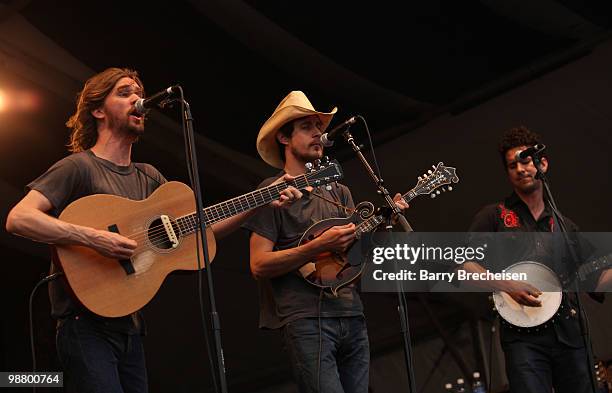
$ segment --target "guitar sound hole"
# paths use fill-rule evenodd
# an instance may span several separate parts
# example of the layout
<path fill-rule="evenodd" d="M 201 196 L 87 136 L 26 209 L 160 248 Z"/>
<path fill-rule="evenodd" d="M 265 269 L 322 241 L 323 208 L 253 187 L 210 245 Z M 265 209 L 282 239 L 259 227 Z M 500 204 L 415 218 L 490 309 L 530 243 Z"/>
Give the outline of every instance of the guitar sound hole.
<path fill-rule="evenodd" d="M 173 248 L 172 243 L 169 238 L 164 228 L 162 220 L 159 218 L 153 221 L 149 224 L 148 233 L 148 237 L 149 241 L 154 248 L 161 250 L 168 250 Z M 173 229 L 177 237 L 180 235 L 178 226 L 175 220 L 171 221 Z"/>

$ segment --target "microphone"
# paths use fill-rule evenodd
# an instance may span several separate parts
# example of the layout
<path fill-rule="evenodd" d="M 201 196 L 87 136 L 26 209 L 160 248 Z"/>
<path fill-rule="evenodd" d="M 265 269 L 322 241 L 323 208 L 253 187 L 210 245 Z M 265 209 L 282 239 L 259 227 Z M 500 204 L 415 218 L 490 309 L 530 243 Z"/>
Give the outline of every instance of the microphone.
<path fill-rule="evenodd" d="M 174 85 L 151 96 L 147 98 L 141 98 L 136 101 L 134 105 L 136 112 L 141 115 L 146 113 L 150 109 L 161 104 L 165 100 L 170 97 L 179 92 L 179 85 Z"/>
<path fill-rule="evenodd" d="M 338 138 L 341 133 L 344 129 L 357 122 L 357 118 L 354 116 L 334 127 L 332 130 L 325 133 L 321 135 L 320 139 L 321 143 L 324 147 L 329 147 L 334 144 L 334 140 Z"/>
<path fill-rule="evenodd" d="M 517 161 L 521 161 L 527 158 L 528 157 L 532 157 L 535 155 L 537 155 L 543 151 L 546 147 L 544 144 L 537 144 L 535 145 L 527 148 L 527 149 L 517 152 L 515 158 Z"/>

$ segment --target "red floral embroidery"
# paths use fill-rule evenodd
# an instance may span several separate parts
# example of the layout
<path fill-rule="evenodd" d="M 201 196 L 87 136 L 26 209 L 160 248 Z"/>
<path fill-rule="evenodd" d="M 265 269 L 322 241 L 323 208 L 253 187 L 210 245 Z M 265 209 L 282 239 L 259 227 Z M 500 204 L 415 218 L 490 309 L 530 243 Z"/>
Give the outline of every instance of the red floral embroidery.
<path fill-rule="evenodd" d="M 516 228 L 520 227 L 520 223 L 519 219 L 517 215 L 514 211 L 508 209 L 502 204 L 498 205 L 501 209 L 501 218 L 506 228 Z"/>
<path fill-rule="evenodd" d="M 554 221 L 553 217 L 550 217 L 549 222 L 550 231 L 553 232 L 554 232 Z"/>

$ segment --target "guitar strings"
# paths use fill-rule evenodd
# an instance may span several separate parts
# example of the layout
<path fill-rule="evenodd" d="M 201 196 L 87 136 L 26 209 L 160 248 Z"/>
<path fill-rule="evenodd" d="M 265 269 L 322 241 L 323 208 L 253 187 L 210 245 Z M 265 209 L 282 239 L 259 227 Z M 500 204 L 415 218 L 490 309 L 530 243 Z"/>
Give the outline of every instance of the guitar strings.
<path fill-rule="evenodd" d="M 274 185 L 258 190 L 252 192 L 209 207 L 204 209 L 207 223 L 209 226 L 223 220 L 228 217 L 223 217 L 223 208 L 227 209 L 232 201 L 239 199 L 246 199 L 249 195 L 257 192 L 261 193 L 265 190 L 269 192 L 269 188 L 275 188 L 280 195 L 279 186 L 285 186 L 284 191 L 288 186 L 290 182 L 285 182 Z M 165 235 L 164 224 L 131 234 L 128 238 L 143 240 L 148 238 L 152 246 L 157 246 L 167 241 Z M 195 226 L 195 222 L 190 220 L 183 225 L 187 226 L 185 231 L 178 223 L 180 235 L 190 234 L 196 231 Z M 370 226 L 377 216 L 373 216 L 357 225 L 357 229 L 364 232 L 374 228 L 369 228 L 363 229 L 363 227 Z M 294 180 L 295 185 L 302 188 L 308 185 L 308 177 L 314 174 L 304 175 Z M 208 212 L 214 209 L 221 210 L 216 212 L 217 217 L 208 218 Z M 231 215 L 239 214 L 238 211 L 244 209 L 243 202 L 241 202 L 238 209 L 234 206 L 235 212 Z M 306 184 L 302 186 L 298 184 L 303 176 Z M 179 219 L 196 215 L 192 213 L 189 215 L 179 217 Z M 401 196 L 405 199 L 409 192 Z M 249 207 L 248 202 L 247 200 L 247 207 Z M 135 237 L 133 235 L 141 235 Z M 220 206 L 227 205 L 224 207 Z"/>
<path fill-rule="evenodd" d="M 210 220 L 206 220 L 207 222 L 221 218 L 223 207 L 220 206 L 225 205 L 225 210 L 233 210 L 237 211 L 245 208 L 244 203 L 241 202 L 239 208 L 228 208 L 231 202 L 236 199 L 243 198 L 247 198 L 248 195 L 253 194 L 257 192 L 261 193 L 267 190 L 271 197 L 270 189 L 275 189 L 278 194 L 290 186 L 288 185 L 293 185 L 288 182 L 284 182 L 266 187 L 241 196 L 237 197 L 231 199 L 203 209 L 206 216 L 213 216 Z M 128 235 L 123 235 L 129 238 L 133 238 L 135 236 L 145 234 L 157 229 L 163 229 L 164 225 L 157 225 L 141 231 L 134 232 Z M 304 184 L 300 185 L 297 178 L 294 182 L 296 187 L 303 188 L 309 185 L 308 181 L 306 179 Z M 178 219 L 186 217 L 196 214 L 194 212 L 178 218 Z M 218 210 L 209 214 L 206 212 L 208 212 L 215 209 Z M 256 202 L 257 205 L 257 199 L 253 197 Z M 279 190 L 278 187 L 284 187 Z M 249 206 L 247 201 L 247 207 Z"/>
<path fill-rule="evenodd" d="M 140 240 L 134 252 L 141 251 L 148 248 L 149 244 L 155 247 L 161 245 L 169 240 L 166 234 L 166 231 L 162 229 L 157 229 L 154 233 L 142 236 L 138 238 L 131 238 L 135 240 L 137 239 Z M 195 224 L 194 222 L 194 227 L 186 228 L 184 231 L 180 229 L 180 233 L 179 237 L 193 233 L 196 231 Z M 223 220 L 224 218 L 219 218 L 207 222 L 207 226 L 209 226 Z M 144 240 L 149 240 L 148 244 L 141 242 Z"/>
<path fill-rule="evenodd" d="M 223 216 L 223 209 L 228 209 L 235 199 L 246 199 L 248 196 L 257 192 L 262 193 L 265 189 L 269 194 L 272 187 L 278 194 L 289 186 L 289 182 L 284 182 L 278 184 L 269 186 L 265 188 L 222 202 L 204 209 L 205 219 L 207 226 L 214 224 L 228 218 Z M 163 224 L 149 228 L 145 230 L 133 233 L 126 237 L 140 241 L 133 253 L 135 254 L 139 253 L 147 249 L 149 245 L 156 247 L 170 240 L 167 237 Z M 179 236 L 190 234 L 197 231 L 195 227 L 197 220 L 192 221 L 190 217 L 189 221 L 182 224 L 178 222 Z M 356 231 L 365 232 L 375 228 L 371 224 L 378 216 L 373 216 L 360 223 L 356 227 Z M 292 182 L 300 189 L 309 185 L 308 180 L 308 175 L 304 175 L 296 179 Z M 246 211 L 241 201 L 238 209 L 234 204 L 235 213 L 231 215 L 239 214 L 238 210 Z M 214 212 L 212 218 L 208 218 L 208 212 L 216 209 L 221 211 L 216 211 L 217 217 L 214 217 Z M 195 216 L 195 212 L 178 218 L 175 222 L 182 218 Z M 301 186 L 298 184 L 303 176 L 305 184 Z M 145 239 L 149 239 L 149 244 L 141 243 Z M 279 192 L 278 186 L 285 186 Z M 405 199 L 409 192 L 401 196 Z M 247 201 L 247 207 L 250 207 L 248 200 Z M 257 205 L 257 199 L 253 197 L 256 202 Z M 186 228 L 181 227 L 186 224 Z"/>
<path fill-rule="evenodd" d="M 318 175 L 318 173 L 301 175 L 291 182 L 285 182 L 272 185 L 252 192 L 209 207 L 204 209 L 205 219 L 208 226 L 228 218 L 223 216 L 223 210 L 232 210 L 229 204 L 233 204 L 234 215 L 247 210 L 250 206 L 248 201 L 245 209 L 244 203 L 241 201 L 237 209 L 236 204 L 231 201 L 238 199 L 247 199 L 251 194 L 254 201 L 258 204 L 257 199 L 254 194 L 258 193 L 262 194 L 265 190 L 272 196 L 269 190 L 274 189 L 278 195 L 291 185 L 299 189 L 302 189 L 310 185 L 308 178 Z M 166 233 L 163 223 L 125 236 L 138 242 L 135 253 L 143 251 L 149 245 L 141 242 L 148 238 L 150 245 L 158 246 L 164 243 L 168 240 L 165 234 Z M 179 235 L 190 234 L 196 231 L 195 227 L 196 219 L 192 222 L 191 219 L 183 224 L 187 228 L 182 228 L 179 222 Z M 175 222 L 179 219 L 191 216 L 195 216 L 195 212 L 178 218 Z"/>
<path fill-rule="evenodd" d="M 149 241 L 152 246 L 159 246 L 169 240 L 165 236 L 165 231 L 158 231 L 159 236 L 154 237 L 149 235 Z M 356 230 L 364 232 L 368 231 L 374 228 L 371 223 L 376 221 L 377 216 L 374 216 L 360 223 L 356 226 Z M 142 247 L 138 247 L 135 249 L 135 253 L 143 251 L 147 248 L 147 244 L 143 244 Z M 189 234 L 196 230 L 194 228 L 189 228 L 189 232 L 181 232 L 184 234 Z M 209 224 L 213 224 L 223 220 L 218 220 Z"/>
<path fill-rule="evenodd" d="M 151 246 L 158 246 L 170 240 L 166 238 L 164 226 L 165 225 L 161 224 L 143 231 L 134 233 L 127 237 L 140 240 L 148 239 Z M 209 207 L 204 209 L 206 216 L 209 216 L 206 212 L 215 209 L 223 209 L 220 205 L 225 205 L 226 210 L 234 199 L 246 198 L 251 194 L 265 190 L 269 191 L 270 187 L 275 188 L 279 194 L 278 186 L 288 186 L 288 182 L 284 182 L 260 190 L 256 190 L 246 195 L 233 198 L 229 200 Z M 182 225 L 188 226 L 184 230 L 179 222 L 179 234 L 182 235 L 190 234 L 196 231 L 195 225 L 196 221 L 190 220 Z M 372 222 L 378 216 L 374 216 L 356 225 L 358 231 L 365 232 L 375 228 L 370 226 Z M 206 220 L 209 226 L 225 219 L 222 212 L 216 212 L 218 216 Z M 241 201 L 239 208 L 234 207 L 235 213 L 233 214 L 238 214 L 239 209 L 245 209 Z M 143 244 L 141 248 L 137 246 L 135 250 L 146 248 L 147 244 Z M 179 219 L 195 215 L 195 213 L 190 214 L 179 218 Z M 294 184 L 299 187 L 298 183 L 300 179 L 295 179 Z M 401 196 L 405 199 L 408 193 Z M 132 237 L 137 234 L 141 236 Z M 306 185 L 309 185 L 306 179 Z"/>
<path fill-rule="evenodd" d="M 161 230 L 156 233 L 160 236 L 150 236 L 148 237 L 150 245 L 155 246 L 153 247 L 159 246 L 169 240 L 165 236 L 165 231 Z M 371 225 L 371 222 L 375 220 L 377 216 L 374 216 L 360 223 L 356 227 L 356 229 L 365 232 L 373 228 L 363 228 Z M 142 244 L 142 246 L 139 245 L 134 251 L 134 255 L 147 249 L 148 244 Z M 191 234 L 196 228 L 189 228 L 189 232 L 183 232 L 183 234 Z M 222 221 L 222 219 L 220 219 L 210 223 L 213 224 L 217 222 Z"/>
<path fill-rule="evenodd" d="M 195 217 L 195 213 L 192 213 L 178 218 L 175 222 L 178 227 L 180 233 L 190 233 L 193 229 L 196 223 L 196 219 L 191 217 Z M 224 211 L 219 211 L 219 206 L 215 205 L 208 208 L 204 209 L 205 220 L 209 226 L 210 225 L 228 218 L 224 216 Z M 134 239 L 142 239 L 143 237 L 147 237 L 151 238 L 160 233 L 165 233 L 164 224 L 154 226 L 142 231 L 132 233 L 126 236 L 126 237 Z M 238 206 L 234 205 L 230 207 L 229 202 L 224 202 L 220 205 L 227 205 L 224 210 L 229 210 L 232 215 L 239 214 L 240 212 L 248 210 L 251 205 L 242 203 Z M 177 220 L 188 218 L 190 219 L 182 223 Z M 278 186 L 275 186 L 278 192 Z"/>

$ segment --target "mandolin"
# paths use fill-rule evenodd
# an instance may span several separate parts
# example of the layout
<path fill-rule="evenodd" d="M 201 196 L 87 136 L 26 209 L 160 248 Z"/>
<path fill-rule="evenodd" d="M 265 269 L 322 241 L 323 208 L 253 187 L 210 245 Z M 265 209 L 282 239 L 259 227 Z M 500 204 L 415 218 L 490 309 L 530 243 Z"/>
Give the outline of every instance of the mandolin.
<path fill-rule="evenodd" d="M 313 260 L 308 262 L 299 269 L 301 274 L 308 283 L 337 295 L 338 290 L 358 279 L 362 273 L 365 266 L 367 251 L 361 249 L 365 245 L 361 242 L 354 242 L 345 253 L 326 252 L 320 254 Z M 332 218 L 319 221 L 307 229 L 299 241 L 299 245 L 305 244 L 315 239 L 331 227 L 354 223 L 356 227 L 356 238 L 359 239 L 363 234 L 371 232 L 385 221 L 385 216 L 381 214 L 375 214 L 374 206 L 369 202 L 362 202 L 357 205 L 353 214 L 346 218 Z M 452 187 L 447 185 L 457 183 L 459 179 L 456 174 L 456 168 L 446 166 L 441 162 L 426 174 L 419 178 L 415 187 L 401 197 L 408 203 L 419 195 L 430 195 L 434 197 L 440 194 L 440 188 L 444 191 L 451 191 Z"/>

